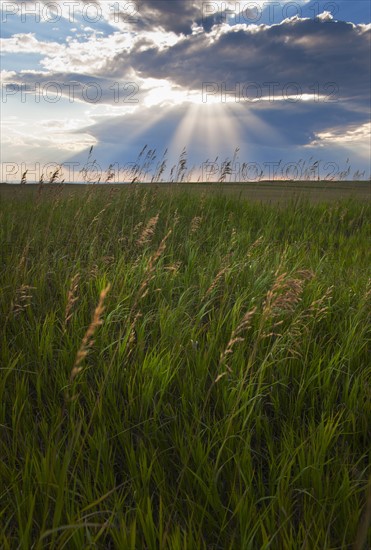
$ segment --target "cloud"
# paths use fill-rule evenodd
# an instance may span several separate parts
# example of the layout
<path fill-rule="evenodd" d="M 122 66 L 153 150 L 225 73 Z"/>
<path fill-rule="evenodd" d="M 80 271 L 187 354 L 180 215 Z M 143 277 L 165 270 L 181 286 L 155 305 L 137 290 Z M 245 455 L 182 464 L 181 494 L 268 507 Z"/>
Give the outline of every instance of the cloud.
<path fill-rule="evenodd" d="M 166 80 L 182 89 L 201 93 L 206 82 L 214 83 L 219 88 L 224 82 L 228 90 L 254 83 L 260 87 L 261 95 L 266 96 L 269 90 L 265 83 L 276 83 L 275 88 L 283 90 L 289 83 L 296 83 L 303 94 L 314 93 L 343 101 L 350 99 L 365 104 L 369 96 L 369 43 L 371 26 L 332 21 L 331 14 L 327 13 L 316 19 L 302 19 L 294 17 L 276 25 L 218 25 L 210 33 L 200 32 L 185 37 L 163 30 L 153 30 L 139 33 L 131 32 L 115 32 L 108 36 L 98 37 L 94 35 L 82 42 L 71 37 L 63 44 L 38 40 L 33 33 L 17 34 L 2 41 L 2 51 L 14 53 L 30 52 L 45 55 L 39 64 L 52 75 L 56 73 L 91 75 L 108 80 L 144 80 L 149 79 Z M 169 2 L 143 0 L 141 7 L 145 15 L 140 24 L 149 23 L 151 13 L 155 20 Z M 190 21 L 196 9 L 191 2 L 174 1 L 168 15 L 181 13 L 180 21 Z M 286 96 L 293 90 L 293 86 L 286 88 Z M 167 28 L 165 16 L 162 26 Z M 333 83 L 333 88 L 325 85 Z"/>
<path fill-rule="evenodd" d="M 253 22 L 260 19 L 265 11 L 269 10 L 269 3 L 264 0 L 255 0 L 255 2 L 239 2 L 220 0 L 205 1 L 199 0 L 195 1 L 187 0 L 142 0 L 138 2 L 130 2 L 136 7 L 133 11 L 137 17 L 128 18 L 128 9 L 123 2 L 121 11 L 123 23 L 130 21 L 138 30 L 161 29 L 166 32 L 170 32 L 190 36 L 196 27 L 202 28 L 208 33 L 213 26 L 222 24 L 235 18 Z M 285 0 L 281 0 L 281 14 L 285 12 L 285 5 L 289 4 L 301 12 L 301 7 L 311 0 L 299 0 L 295 3 Z M 117 19 L 111 13 L 110 21 Z M 101 4 L 107 0 L 101 0 Z"/>
<path fill-rule="evenodd" d="M 34 53 L 41 54 L 45 56 L 39 63 L 52 74 L 58 72 L 79 72 L 82 74 L 98 74 L 103 70 L 107 71 L 107 66 L 108 60 L 112 59 L 117 51 L 128 53 L 133 44 L 130 35 L 128 35 L 117 32 L 107 37 L 101 37 L 93 35 L 86 40 L 82 42 L 71 37 L 67 37 L 66 42 L 62 44 L 52 41 L 43 41 L 38 39 L 34 33 L 24 33 L 14 34 L 11 38 L 1 39 L 0 42 L 2 52 L 7 53 Z"/>
<path fill-rule="evenodd" d="M 324 131 L 320 131 L 315 134 L 315 139 L 308 145 L 311 147 L 328 147 L 335 148 L 340 147 L 346 149 L 351 149 L 357 146 L 358 153 L 363 155 L 365 158 L 369 158 L 371 138 L 371 122 L 359 125 L 355 124 L 336 126 L 338 127 L 329 127 Z"/>
<path fill-rule="evenodd" d="M 166 32 L 189 35 L 192 31 L 192 27 L 196 20 L 201 21 L 204 2 L 198 2 L 179 0 L 115 0 L 79 0 L 72 2 L 49 2 L 48 0 L 28 1 L 15 0 L 6 10 L 5 15 L 10 18 L 13 13 L 21 14 L 25 20 L 36 17 L 45 23 L 58 21 L 62 18 L 74 25 L 82 18 L 87 25 L 91 26 L 104 19 L 113 26 L 122 30 L 126 30 L 130 27 L 141 31 L 145 30 L 162 29 Z"/>
<path fill-rule="evenodd" d="M 76 130 L 86 124 L 86 120 L 79 119 L 73 120 L 74 119 L 66 120 L 62 118 L 58 120 L 47 119 L 43 119 L 30 125 L 28 120 L 22 121 L 13 116 L 2 119 L 2 152 L 3 158 L 8 163 L 16 163 L 20 164 L 28 161 L 32 163 L 61 162 L 68 156 L 87 149 L 89 147 L 96 144 L 95 138 L 88 132 Z M 40 179 L 36 176 L 36 180 Z"/>
<path fill-rule="evenodd" d="M 225 83 L 231 87 L 238 83 L 244 85 L 251 83 L 279 82 L 283 85 L 293 82 L 303 87 L 314 86 L 317 81 L 321 87 L 330 82 L 335 83 L 339 89 L 338 97 L 342 100 L 352 98 L 352 100 L 368 101 L 369 91 L 369 46 L 370 30 L 349 23 L 319 20 L 293 18 L 278 25 L 268 25 L 252 26 L 241 25 L 234 27 L 224 26 L 209 34 L 201 33 L 180 41 L 172 47 L 160 51 L 156 44 L 140 50 L 136 44 L 130 54 L 130 59 L 137 72 L 143 77 L 166 79 L 187 89 L 202 90 L 204 82 Z M 119 53 L 112 62 L 118 66 L 127 61 L 126 54 Z"/>
<path fill-rule="evenodd" d="M 173 0 L 170 2 L 167 0 L 142 0 L 138 5 L 138 17 L 137 28 L 160 28 L 167 32 L 171 31 L 177 34 L 183 34 L 188 35 L 192 33 L 192 26 L 201 16 L 202 3 L 196 4 L 197 3 L 181 0 Z"/>
<path fill-rule="evenodd" d="M 37 53 L 47 55 L 51 55 L 55 54 L 56 48 L 60 48 L 60 45 L 54 42 L 49 42 L 41 41 L 36 38 L 34 33 L 20 33 L 14 35 L 10 38 L 0 39 L 0 46 L 2 53 Z"/>
<path fill-rule="evenodd" d="M 108 78 L 79 73 L 54 72 L 29 70 L 14 74 L 10 72 L 3 75 L 3 103 L 13 98 L 18 99 L 30 107 L 34 104 L 52 105 L 56 106 L 63 101 L 71 103 L 84 103 L 92 106 L 103 104 L 116 106 L 118 110 L 124 108 L 129 111 L 136 107 L 140 102 L 144 103 L 145 90 L 141 90 L 137 82 L 130 79 L 118 82 Z"/>

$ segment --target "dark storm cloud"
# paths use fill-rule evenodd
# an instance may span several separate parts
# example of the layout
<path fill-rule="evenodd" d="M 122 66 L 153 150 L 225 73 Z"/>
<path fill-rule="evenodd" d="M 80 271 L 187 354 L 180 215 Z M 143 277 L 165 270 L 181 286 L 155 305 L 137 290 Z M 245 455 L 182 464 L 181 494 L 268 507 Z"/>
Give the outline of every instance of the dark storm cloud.
<path fill-rule="evenodd" d="M 45 73 L 33 71 L 23 71 L 21 75 L 13 76 L 2 88 L 4 104 L 10 98 L 16 97 L 28 105 L 43 103 L 47 105 L 56 105 L 63 100 L 67 100 L 71 103 L 80 102 L 93 105 L 102 104 L 121 106 L 136 106 L 143 101 L 145 91 L 141 90 L 140 85 L 133 80 L 117 81 L 107 78 L 76 73 Z"/>
<path fill-rule="evenodd" d="M 185 0 L 141 0 L 138 4 L 138 16 L 137 26 L 140 28 L 161 28 L 167 31 L 172 31 L 178 34 L 182 33 L 186 35 L 190 34 L 193 23 L 200 19 L 202 2 L 197 6 L 193 2 Z"/>
<path fill-rule="evenodd" d="M 224 19 L 218 11 L 215 2 L 204 2 L 200 0 L 105 0 L 79 0 L 75 2 L 62 2 L 64 8 L 68 8 L 68 13 L 72 23 L 79 21 L 71 18 L 71 14 L 77 15 L 79 11 L 85 13 L 86 22 L 92 24 L 90 17 L 94 18 L 94 13 L 98 18 L 103 16 L 103 4 L 109 5 L 108 12 L 111 16 L 111 21 L 129 23 L 137 30 L 148 30 L 161 29 L 165 31 L 170 31 L 180 34 L 188 35 L 192 33 L 192 27 L 195 23 L 200 26 L 204 26 L 206 30 L 210 30 L 213 24 L 219 23 Z M 53 18 L 55 14 L 61 11 L 58 2 L 50 2 L 50 0 L 29 0 L 25 2 L 21 0 L 14 0 L 12 4 L 18 7 L 18 13 L 32 13 L 32 9 L 37 13 L 43 13 L 47 20 Z M 93 4 L 96 8 L 96 12 L 91 11 L 91 16 L 82 10 L 92 8 Z M 9 14 L 14 11 L 9 6 Z"/>
<path fill-rule="evenodd" d="M 130 55 L 131 64 L 142 77 L 165 78 L 187 89 L 201 90 L 204 82 L 235 84 L 274 82 L 286 83 L 295 82 L 301 85 L 307 84 L 335 82 L 338 86 L 340 99 L 368 101 L 370 58 L 369 48 L 370 30 L 365 30 L 365 26 L 356 26 L 350 23 L 329 21 L 294 19 L 275 26 L 255 28 L 253 31 L 245 28 L 233 28 L 218 35 L 212 41 L 207 33 L 202 33 L 188 37 L 172 47 L 161 50 L 154 45 L 145 49 L 142 43 L 140 49 L 133 50 Z M 118 66 L 127 62 L 127 57 L 118 55 L 113 62 Z"/>
<path fill-rule="evenodd" d="M 226 11 L 220 9 L 215 1 L 189 0 L 143 0 L 137 2 L 139 18 L 136 25 L 140 28 L 161 28 L 166 31 L 170 31 L 180 34 L 188 35 L 192 33 L 192 28 L 194 24 L 203 28 L 208 33 L 214 25 L 219 25 L 226 21 Z M 249 9 L 246 5 L 244 8 L 244 16 L 253 20 L 256 15 L 256 8 Z"/>

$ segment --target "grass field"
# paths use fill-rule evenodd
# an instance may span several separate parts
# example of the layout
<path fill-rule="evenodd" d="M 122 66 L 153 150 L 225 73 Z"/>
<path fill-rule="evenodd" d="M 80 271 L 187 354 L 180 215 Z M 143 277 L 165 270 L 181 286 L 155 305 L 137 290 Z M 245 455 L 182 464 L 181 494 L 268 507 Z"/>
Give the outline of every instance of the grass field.
<path fill-rule="evenodd" d="M 150 190 L 154 189 L 164 191 L 171 195 L 177 195 L 182 192 L 201 194 L 231 196 L 240 199 L 247 199 L 254 202 L 262 202 L 276 204 L 289 202 L 296 199 L 302 199 L 307 200 L 314 204 L 352 198 L 361 201 L 371 199 L 371 183 L 366 181 L 320 181 L 282 181 L 266 182 L 239 183 L 161 183 L 126 185 L 113 186 L 105 184 L 93 185 L 97 189 L 119 189 L 124 192 L 123 186 L 126 190 L 136 188 Z M 0 184 L 0 197 L 13 197 L 28 198 L 29 195 L 38 194 L 39 185 L 12 185 Z M 81 195 L 82 186 L 77 184 L 69 184 L 60 188 L 60 193 L 64 196 L 74 194 Z M 53 195 L 55 191 L 51 187 L 43 186 Z"/>
<path fill-rule="evenodd" d="M 369 184 L 345 191 L 346 184 L 312 188 L 281 184 L 284 190 L 260 189 L 261 196 L 247 186 L 198 186 L 188 193 L 184 186 L 64 186 L 1 186 L 0 193 L 0 403 L 1 409 L 0 548 L 9 549 L 243 549 L 364 549 L 371 541 L 367 528 L 371 513 L 369 446 L 370 428 L 369 310 L 371 297 L 369 244 L 371 203 L 367 201 Z"/>

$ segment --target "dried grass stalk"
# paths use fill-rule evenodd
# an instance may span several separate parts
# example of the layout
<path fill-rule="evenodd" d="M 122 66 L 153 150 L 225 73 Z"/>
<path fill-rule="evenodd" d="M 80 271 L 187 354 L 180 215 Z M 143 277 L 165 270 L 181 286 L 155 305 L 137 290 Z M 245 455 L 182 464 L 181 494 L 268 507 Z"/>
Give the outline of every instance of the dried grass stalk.
<path fill-rule="evenodd" d="M 159 218 L 159 213 L 157 213 L 156 216 L 152 217 L 148 222 L 137 241 L 137 245 L 142 247 L 150 242 L 155 232 L 156 228 Z"/>
<path fill-rule="evenodd" d="M 70 381 L 71 383 L 74 379 L 82 370 L 81 364 L 88 354 L 94 343 L 93 337 L 98 327 L 103 324 L 102 317 L 105 309 L 104 302 L 108 293 L 110 289 L 110 284 L 106 288 L 101 291 L 99 301 L 97 306 L 95 309 L 92 320 L 83 338 L 79 349 L 76 355 L 75 361 L 70 377 Z"/>
<path fill-rule="evenodd" d="M 78 272 L 71 280 L 70 286 L 67 297 L 67 303 L 65 311 L 64 325 L 66 327 L 72 316 L 75 303 L 78 301 L 78 288 L 80 279 L 80 275 Z"/>

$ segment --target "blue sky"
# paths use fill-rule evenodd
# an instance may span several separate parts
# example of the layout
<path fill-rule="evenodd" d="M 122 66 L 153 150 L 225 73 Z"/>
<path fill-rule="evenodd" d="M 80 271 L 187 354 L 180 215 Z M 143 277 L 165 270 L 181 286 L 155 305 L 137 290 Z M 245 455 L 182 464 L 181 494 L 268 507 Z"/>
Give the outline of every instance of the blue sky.
<path fill-rule="evenodd" d="M 133 166 L 143 145 L 157 152 L 150 167 L 154 172 L 165 151 L 169 169 L 186 147 L 189 170 L 194 166 L 193 179 L 204 178 L 203 163 L 209 176 L 226 159 L 235 159 L 231 179 L 253 179 L 256 172 L 261 177 L 290 177 L 297 172 L 304 177 L 307 166 L 315 166 L 313 174 L 331 177 L 370 177 L 370 3 L 366 0 L 311 1 L 199 2 L 185 0 L 95 1 L 55 1 L 23 2 L 2 2 L 1 49 L 2 90 L 1 116 L 1 148 L 2 180 L 17 181 L 23 169 L 29 169 L 30 179 L 50 170 L 49 162 L 66 166 L 66 179 L 79 179 L 79 167 L 85 166 L 91 146 L 96 163 L 103 172 L 110 163 L 117 167 Z M 251 169 L 248 176 L 241 169 L 245 162 Z M 117 170 L 118 180 L 126 173 Z"/>

